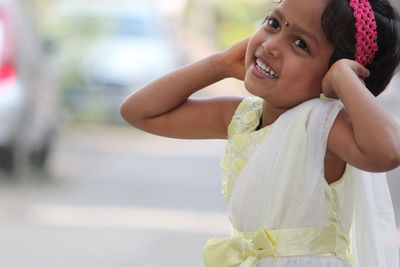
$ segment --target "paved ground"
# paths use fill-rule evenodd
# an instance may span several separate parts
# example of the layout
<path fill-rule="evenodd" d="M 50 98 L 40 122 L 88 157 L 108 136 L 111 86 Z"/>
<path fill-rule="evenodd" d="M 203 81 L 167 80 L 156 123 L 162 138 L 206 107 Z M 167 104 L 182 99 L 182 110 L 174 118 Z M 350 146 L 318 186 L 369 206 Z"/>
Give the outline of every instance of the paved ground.
<path fill-rule="evenodd" d="M 51 164 L 51 175 L 46 177 L 32 177 L 42 182 L 17 185 L 3 182 L 0 189 L 0 266 L 14 267 L 75 266 L 118 267 L 135 266 L 202 266 L 201 249 L 208 238 L 217 235 L 225 235 L 229 231 L 224 204 L 219 191 L 220 185 L 218 159 L 224 144 L 218 141 L 179 141 L 146 135 L 131 129 L 101 127 L 80 129 L 66 130 L 61 137 L 54 152 Z"/>

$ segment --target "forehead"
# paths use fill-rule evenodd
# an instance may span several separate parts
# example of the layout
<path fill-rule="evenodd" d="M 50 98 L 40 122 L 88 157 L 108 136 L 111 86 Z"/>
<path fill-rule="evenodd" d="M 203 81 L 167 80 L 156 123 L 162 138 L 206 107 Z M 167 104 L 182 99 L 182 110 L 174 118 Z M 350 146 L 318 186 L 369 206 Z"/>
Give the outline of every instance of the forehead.
<path fill-rule="evenodd" d="M 277 9 L 284 15 L 286 20 L 291 24 L 295 24 L 304 29 L 311 32 L 316 35 L 316 37 L 322 41 L 325 41 L 325 35 L 322 28 L 321 23 L 321 18 L 324 11 L 328 4 L 328 0 L 284 0 L 278 5 Z"/>

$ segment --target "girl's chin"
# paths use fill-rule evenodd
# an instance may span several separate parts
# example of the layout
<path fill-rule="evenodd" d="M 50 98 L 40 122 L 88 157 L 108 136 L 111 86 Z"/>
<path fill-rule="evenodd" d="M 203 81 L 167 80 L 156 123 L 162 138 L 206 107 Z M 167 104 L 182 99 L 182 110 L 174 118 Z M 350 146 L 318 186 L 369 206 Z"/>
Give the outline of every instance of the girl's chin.
<path fill-rule="evenodd" d="M 244 81 L 244 85 L 246 89 L 250 94 L 264 98 L 263 95 L 267 92 L 268 88 L 268 86 L 266 85 L 262 86 L 258 83 L 255 83 L 254 80 L 250 79 L 249 79 L 245 77 Z"/>

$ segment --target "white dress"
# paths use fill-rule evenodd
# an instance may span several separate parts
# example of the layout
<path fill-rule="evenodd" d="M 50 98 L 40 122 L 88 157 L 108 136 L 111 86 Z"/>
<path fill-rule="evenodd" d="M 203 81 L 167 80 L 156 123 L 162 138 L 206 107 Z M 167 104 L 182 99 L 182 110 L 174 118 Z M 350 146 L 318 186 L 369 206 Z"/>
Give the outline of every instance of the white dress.
<path fill-rule="evenodd" d="M 242 102 L 237 109 L 228 130 L 229 139 L 221 165 L 223 169 L 223 192 L 229 207 L 229 216 L 234 230 L 230 238 L 217 238 L 209 241 L 204 250 L 206 266 L 228 267 L 232 266 L 283 267 L 398 267 L 398 256 L 394 238 L 389 235 L 395 233 L 393 209 L 385 178 L 374 174 L 372 180 L 377 181 L 377 193 L 372 197 L 366 192 L 371 184 L 360 178 L 368 174 L 348 165 L 342 178 L 329 186 L 324 177 L 324 159 L 327 137 L 334 120 L 342 106 L 339 101 L 330 102 L 318 99 L 308 101 L 280 116 L 275 123 L 260 130 L 256 130 L 263 110 L 263 100 L 256 97 L 249 97 Z M 369 202 L 378 201 L 375 207 L 367 206 L 364 202 Z M 370 224 L 366 223 L 372 217 L 380 217 Z M 388 231 L 388 236 L 384 236 L 384 230 Z M 362 241 L 373 244 L 365 245 Z M 378 232 L 375 227 L 381 227 Z"/>

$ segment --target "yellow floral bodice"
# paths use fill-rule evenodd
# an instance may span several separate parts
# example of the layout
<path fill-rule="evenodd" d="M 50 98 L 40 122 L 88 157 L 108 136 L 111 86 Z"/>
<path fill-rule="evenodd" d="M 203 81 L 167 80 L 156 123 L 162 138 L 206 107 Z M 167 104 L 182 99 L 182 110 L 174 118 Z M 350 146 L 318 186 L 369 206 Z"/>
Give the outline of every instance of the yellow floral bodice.
<path fill-rule="evenodd" d="M 229 196 L 235 181 L 240 173 L 244 168 L 252 155 L 267 135 L 270 127 L 268 126 L 256 131 L 260 121 L 263 111 L 263 99 L 253 96 L 246 98 L 241 102 L 236 111 L 228 128 L 228 142 L 225 148 L 225 153 L 221 161 L 222 173 L 222 188 L 223 194 L 226 200 L 229 199 Z"/>

